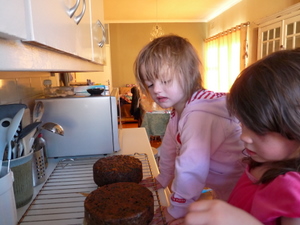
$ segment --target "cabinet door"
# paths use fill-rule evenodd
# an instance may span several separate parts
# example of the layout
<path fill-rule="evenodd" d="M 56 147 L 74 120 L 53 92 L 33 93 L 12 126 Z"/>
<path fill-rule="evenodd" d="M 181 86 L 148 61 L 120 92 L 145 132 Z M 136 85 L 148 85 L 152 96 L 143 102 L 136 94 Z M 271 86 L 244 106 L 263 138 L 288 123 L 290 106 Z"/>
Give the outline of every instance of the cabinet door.
<path fill-rule="evenodd" d="M 106 35 L 108 35 L 109 34 L 105 34 L 104 15 L 103 4 L 103 0 L 90 0 L 91 12 L 91 26 L 92 46 L 92 60 L 97 63 L 101 64 L 105 64 L 106 53 L 105 50 L 105 43 Z"/>
<path fill-rule="evenodd" d="M 27 38 L 25 41 L 45 47 L 68 53 L 90 60 L 92 59 L 92 54 L 90 26 L 90 19 L 89 0 L 28 0 L 27 10 L 26 15 L 28 27 L 28 33 Z M 74 11 L 74 15 L 70 18 L 68 13 L 77 2 L 79 4 L 77 10 Z M 85 9 L 85 12 L 80 22 L 78 24 L 73 20 Z"/>
<path fill-rule="evenodd" d="M 287 19 L 284 21 L 284 43 L 284 47 L 287 49 L 293 49 L 299 47 L 300 47 L 300 15 Z"/>
<path fill-rule="evenodd" d="M 258 37 L 258 59 L 264 57 L 269 54 L 280 49 L 283 44 L 282 35 L 283 34 L 281 22 L 278 22 L 261 28 L 259 28 Z"/>
<path fill-rule="evenodd" d="M 1 38 L 12 39 L 25 39 L 27 34 L 26 32 L 25 11 L 25 1 L 21 0 L 0 0 L 0 36 Z"/>
<path fill-rule="evenodd" d="M 263 19 L 264 21 L 259 25 L 258 32 L 258 59 L 259 59 L 275 51 L 283 49 L 292 49 L 300 47 L 300 18 L 299 11 L 300 3 L 297 3 L 286 9 L 282 11 Z"/>

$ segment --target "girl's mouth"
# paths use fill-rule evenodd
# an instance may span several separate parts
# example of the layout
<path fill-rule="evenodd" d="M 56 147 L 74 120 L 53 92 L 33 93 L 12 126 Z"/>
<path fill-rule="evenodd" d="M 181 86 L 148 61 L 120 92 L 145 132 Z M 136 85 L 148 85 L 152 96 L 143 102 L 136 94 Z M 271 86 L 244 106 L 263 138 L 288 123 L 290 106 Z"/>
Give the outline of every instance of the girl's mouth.
<path fill-rule="evenodd" d="M 165 97 L 157 97 L 158 102 L 162 103 L 166 101 L 168 99 Z"/>
<path fill-rule="evenodd" d="M 246 148 L 245 147 L 242 151 L 242 152 L 245 156 L 250 157 L 254 155 L 256 155 L 256 153 L 255 152 L 250 150 Z"/>
<path fill-rule="evenodd" d="M 245 151 L 247 155 L 252 156 L 257 154 L 255 152 L 250 150 L 246 148 L 245 147 Z"/>

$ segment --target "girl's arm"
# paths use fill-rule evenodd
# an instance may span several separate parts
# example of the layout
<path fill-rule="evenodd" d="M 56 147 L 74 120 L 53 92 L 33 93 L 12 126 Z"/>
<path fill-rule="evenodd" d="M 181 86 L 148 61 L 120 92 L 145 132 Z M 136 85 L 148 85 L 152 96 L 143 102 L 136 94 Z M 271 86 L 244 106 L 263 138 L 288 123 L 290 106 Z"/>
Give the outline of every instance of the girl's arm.
<path fill-rule="evenodd" d="M 247 225 L 262 225 L 262 223 L 248 213 L 225 202 L 220 200 L 201 200 L 190 205 L 188 212 L 184 220 L 184 225 L 242 225 L 240 224 Z"/>
<path fill-rule="evenodd" d="M 187 208 L 190 204 L 198 199 L 201 194 L 202 189 L 205 187 L 207 177 L 209 173 L 211 152 L 212 135 L 216 133 L 212 131 L 212 123 L 219 118 L 218 117 L 201 112 L 194 112 L 181 119 L 179 126 L 181 146 L 180 147 L 180 152 L 176 160 L 175 178 L 172 184 L 172 189 L 173 193 L 170 200 L 171 207 L 168 208 L 168 211 L 173 217 L 178 218 L 185 216 Z M 219 127 L 218 130 L 222 130 Z"/>
<path fill-rule="evenodd" d="M 156 178 L 159 184 L 160 183 L 163 188 L 167 187 L 174 177 L 175 164 L 176 152 L 176 145 L 174 127 L 173 120 L 172 122 L 171 118 L 167 126 L 165 134 L 163 138 L 162 143 L 160 147 L 160 154 L 159 167 L 160 173 Z"/>

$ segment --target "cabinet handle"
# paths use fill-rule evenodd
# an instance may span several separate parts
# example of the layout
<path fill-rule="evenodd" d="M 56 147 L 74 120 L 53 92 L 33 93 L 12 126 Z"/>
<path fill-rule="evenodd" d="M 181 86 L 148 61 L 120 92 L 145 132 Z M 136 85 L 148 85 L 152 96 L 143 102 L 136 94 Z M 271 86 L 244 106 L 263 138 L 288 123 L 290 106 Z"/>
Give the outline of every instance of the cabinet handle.
<path fill-rule="evenodd" d="M 70 18 L 72 18 L 75 12 L 78 8 L 79 6 L 80 0 L 77 0 L 74 6 L 70 8 L 67 12 L 67 14 L 68 14 Z"/>
<path fill-rule="evenodd" d="M 83 0 L 83 4 L 81 13 L 77 16 L 74 17 L 74 21 L 75 21 L 77 25 L 79 24 L 85 13 L 86 8 L 86 4 L 85 0 Z"/>
<path fill-rule="evenodd" d="M 97 20 L 96 24 L 102 29 L 102 38 L 100 42 L 98 42 L 98 47 L 102 47 L 101 48 L 104 46 L 106 39 L 106 33 L 105 28 L 101 22 L 99 21 L 101 20 Z"/>

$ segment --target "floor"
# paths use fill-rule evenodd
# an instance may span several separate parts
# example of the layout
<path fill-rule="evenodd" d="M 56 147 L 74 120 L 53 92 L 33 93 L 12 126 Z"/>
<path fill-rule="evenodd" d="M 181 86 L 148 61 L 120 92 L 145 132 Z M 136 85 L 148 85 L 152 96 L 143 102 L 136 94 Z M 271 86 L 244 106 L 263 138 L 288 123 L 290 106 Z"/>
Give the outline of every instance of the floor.
<path fill-rule="evenodd" d="M 161 141 L 160 137 L 151 137 L 150 139 L 150 143 L 152 147 L 156 148 L 160 146 L 161 145 Z M 123 122 L 122 124 L 122 128 L 135 128 L 135 127 L 137 128 L 138 127 L 138 123 L 136 122 Z"/>

